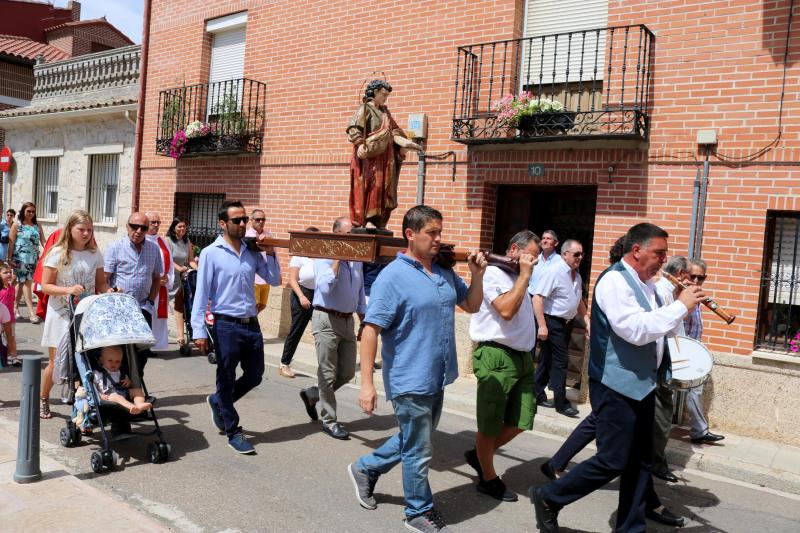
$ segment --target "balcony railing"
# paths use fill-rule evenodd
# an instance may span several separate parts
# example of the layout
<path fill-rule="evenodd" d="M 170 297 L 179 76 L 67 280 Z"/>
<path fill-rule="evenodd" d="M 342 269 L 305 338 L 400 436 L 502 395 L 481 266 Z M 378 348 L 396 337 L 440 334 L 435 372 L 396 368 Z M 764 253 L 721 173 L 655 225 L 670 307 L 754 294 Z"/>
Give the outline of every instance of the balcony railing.
<path fill-rule="evenodd" d="M 655 35 L 643 25 L 635 25 L 569 32 L 458 47 L 457 71 L 453 109 L 452 140 L 469 144 L 507 143 L 565 139 L 615 138 L 647 140 L 649 132 L 648 112 L 651 88 L 651 64 Z M 563 110 L 551 112 L 529 112 L 514 116 L 522 105 L 530 105 L 531 109 L 550 108 L 550 101 L 559 102 Z"/>
<path fill-rule="evenodd" d="M 156 153 L 175 157 L 176 133 L 181 132 L 188 137 L 183 144 L 183 151 L 179 156 L 222 155 L 241 153 L 260 153 L 262 148 L 266 87 L 264 83 L 244 78 L 181 87 L 161 91 L 159 97 L 156 143 Z"/>
<path fill-rule="evenodd" d="M 136 45 L 110 50 L 52 63 L 34 65 L 34 102 L 38 100 L 65 95 L 76 94 L 81 95 L 87 92 L 104 89 L 114 89 L 138 84 L 140 69 L 141 45 Z"/>

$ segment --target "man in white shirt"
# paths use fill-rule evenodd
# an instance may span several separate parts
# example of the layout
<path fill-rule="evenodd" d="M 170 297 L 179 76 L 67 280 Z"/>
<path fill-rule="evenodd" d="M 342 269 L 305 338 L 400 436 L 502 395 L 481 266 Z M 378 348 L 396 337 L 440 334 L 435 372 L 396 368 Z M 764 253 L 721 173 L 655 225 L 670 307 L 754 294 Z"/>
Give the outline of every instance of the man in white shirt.
<path fill-rule="evenodd" d="M 623 259 L 606 270 L 596 282 L 591 315 L 591 345 L 589 366 L 590 398 L 597 424 L 597 454 L 572 469 L 565 475 L 541 487 L 530 489 L 539 530 L 547 533 L 558 532 L 558 515 L 560 510 L 621 476 L 615 532 L 645 531 L 646 500 L 652 498 L 652 478 L 647 467 L 651 460 L 655 394 L 658 375 L 669 372 L 669 355 L 664 352 L 664 336 L 675 332 L 687 313 L 706 297 L 696 285 L 682 290 L 676 301 L 666 306 L 661 306 L 652 280 L 666 260 L 668 232 L 652 224 L 642 223 L 632 227 L 626 235 Z M 650 502 L 653 509 L 659 502 Z"/>
<path fill-rule="evenodd" d="M 540 244 L 541 250 L 532 275 L 529 285 L 529 293 L 533 296 L 536 285 L 545 271 L 555 264 L 561 262 L 561 257 L 556 249 L 559 243 L 557 235 L 554 230 L 548 229 L 543 232 Z"/>
<path fill-rule="evenodd" d="M 547 407 L 554 407 L 560 413 L 573 418 L 579 413 L 566 398 L 566 375 L 568 362 L 569 342 L 574 318 L 578 313 L 588 321 L 586 306 L 583 300 L 582 280 L 578 270 L 584 255 L 582 244 L 569 238 L 562 247 L 562 261 L 554 264 L 543 274 L 537 285 L 533 294 L 533 303 L 537 327 L 537 338 L 542 342 L 536 373 L 535 390 L 537 405 Z M 552 403 L 547 400 L 545 387 L 549 384 L 554 393 L 554 399 Z"/>
<path fill-rule="evenodd" d="M 154 304 L 154 311 L 152 317 L 152 330 L 157 343 L 151 349 L 155 351 L 161 351 L 168 350 L 168 293 L 174 282 L 174 271 L 172 257 L 168 244 L 164 238 L 158 235 L 161 225 L 161 218 L 159 212 L 147 212 L 146 215 L 149 221 L 149 228 L 146 239 L 158 245 L 163 269 L 160 288 Z"/>
<path fill-rule="evenodd" d="M 517 274 L 497 266 L 489 266 L 484 274 L 482 303 L 478 312 L 471 317 L 470 338 L 478 344 L 473 354 L 473 370 L 478 381 L 476 406 L 478 427 L 476 447 L 465 453 L 465 460 L 478 472 L 477 490 L 502 501 L 517 501 L 517 495 L 508 490 L 494 469 L 493 460 L 496 451 L 523 431 L 532 429 L 536 406 L 533 395 L 534 366 L 531 352 L 535 344 L 535 333 L 531 327 L 533 320 L 532 306 L 527 290 L 535 259 L 539 252 L 539 237 L 529 230 L 523 230 L 512 236 L 507 251 L 508 257 L 518 260 L 519 270 Z"/>

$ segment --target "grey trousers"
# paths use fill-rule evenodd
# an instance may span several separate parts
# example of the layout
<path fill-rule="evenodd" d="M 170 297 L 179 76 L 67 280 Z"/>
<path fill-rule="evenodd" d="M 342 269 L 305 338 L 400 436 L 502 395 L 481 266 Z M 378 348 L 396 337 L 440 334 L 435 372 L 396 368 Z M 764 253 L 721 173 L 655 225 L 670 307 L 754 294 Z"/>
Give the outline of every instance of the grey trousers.
<path fill-rule="evenodd" d="M 654 472 L 663 472 L 668 470 L 668 465 L 665 451 L 672 425 L 672 421 L 674 405 L 672 390 L 664 384 L 658 384 L 656 388 L 655 401 L 655 416 L 653 446 L 653 463 L 651 469 Z"/>
<path fill-rule="evenodd" d="M 312 315 L 312 328 L 318 361 L 318 387 L 320 415 L 323 424 L 328 425 L 337 421 L 335 391 L 350 381 L 355 374 L 357 351 L 353 317 L 339 317 L 326 312 L 315 309 Z"/>
<path fill-rule="evenodd" d="M 689 390 L 687 394 L 685 406 L 690 416 L 691 425 L 690 432 L 690 438 L 699 438 L 708 433 L 709 428 L 707 420 L 703 412 L 703 393 L 704 385 L 700 385 Z"/>

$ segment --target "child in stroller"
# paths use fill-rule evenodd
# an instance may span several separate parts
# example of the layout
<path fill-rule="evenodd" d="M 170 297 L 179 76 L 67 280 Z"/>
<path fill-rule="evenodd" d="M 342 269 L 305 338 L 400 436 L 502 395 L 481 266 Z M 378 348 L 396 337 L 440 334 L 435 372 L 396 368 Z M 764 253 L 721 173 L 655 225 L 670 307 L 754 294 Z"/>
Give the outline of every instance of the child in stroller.
<path fill-rule="evenodd" d="M 146 401 L 143 389 L 134 386 L 128 375 L 121 372 L 123 353 L 121 346 L 106 346 L 101 348 L 101 352 L 98 358 L 99 369 L 93 370 L 95 387 L 97 388 L 100 399 L 117 403 L 128 410 L 130 414 L 137 415 L 150 409 L 153 405 Z"/>

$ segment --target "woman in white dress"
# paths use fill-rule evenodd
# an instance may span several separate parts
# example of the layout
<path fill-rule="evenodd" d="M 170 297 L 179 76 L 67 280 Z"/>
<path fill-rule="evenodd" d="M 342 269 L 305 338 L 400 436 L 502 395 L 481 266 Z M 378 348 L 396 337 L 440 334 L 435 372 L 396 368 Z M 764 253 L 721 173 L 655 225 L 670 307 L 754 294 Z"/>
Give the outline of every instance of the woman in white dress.
<path fill-rule="evenodd" d="M 68 331 L 71 318 L 68 303 L 70 297 L 77 299 L 100 292 L 107 292 L 109 289 L 105 279 L 102 254 L 98 250 L 94 239 L 92 218 L 86 211 L 78 210 L 71 214 L 58 240 L 48 253 L 43 262 L 42 291 L 49 296 L 41 346 L 48 348 L 49 362 L 43 374 L 40 403 L 40 418 L 50 418 L 49 397 L 53 384 L 52 376 L 56 347 L 62 338 Z"/>

